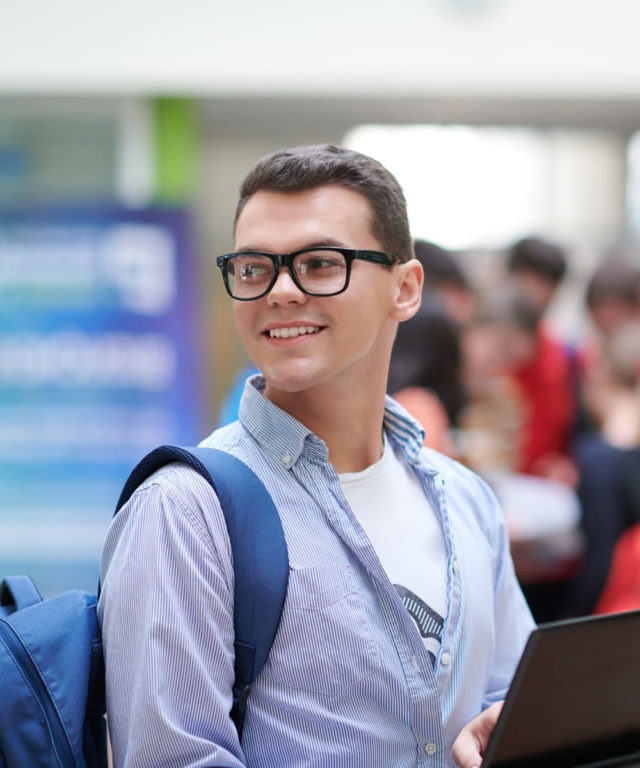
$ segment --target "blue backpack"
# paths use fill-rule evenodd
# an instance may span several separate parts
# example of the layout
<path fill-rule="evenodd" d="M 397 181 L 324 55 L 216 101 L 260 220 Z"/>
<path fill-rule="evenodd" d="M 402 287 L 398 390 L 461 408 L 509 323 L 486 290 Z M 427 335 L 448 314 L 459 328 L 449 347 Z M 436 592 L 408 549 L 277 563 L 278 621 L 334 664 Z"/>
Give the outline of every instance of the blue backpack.
<path fill-rule="evenodd" d="M 107 768 L 107 751 L 103 657 L 96 611 L 97 597 L 76 589 L 44 601 L 29 576 L 6 577 L 0 586 L 0 768 Z M 288 574 L 288 554 L 279 516 L 262 482 L 242 461 L 217 449 L 163 446 L 149 453 L 133 470 L 119 498 L 115 514 L 147 477 L 166 464 L 178 461 L 190 465 L 214 486 L 222 506 L 233 551 L 235 586 L 235 679 L 232 716 L 241 737 L 246 704 L 251 686 L 266 661 L 279 622 L 286 593 Z"/>

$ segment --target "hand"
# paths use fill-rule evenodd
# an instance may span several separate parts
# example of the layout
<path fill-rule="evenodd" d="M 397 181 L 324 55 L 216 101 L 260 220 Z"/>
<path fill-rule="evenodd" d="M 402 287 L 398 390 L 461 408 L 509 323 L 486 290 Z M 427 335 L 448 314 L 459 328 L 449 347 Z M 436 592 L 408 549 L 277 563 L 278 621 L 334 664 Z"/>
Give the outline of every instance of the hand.
<path fill-rule="evenodd" d="M 466 725 L 461 731 L 453 744 L 452 753 L 456 764 L 461 768 L 479 768 L 491 733 L 496 723 L 504 702 L 498 702 L 490 706 Z"/>

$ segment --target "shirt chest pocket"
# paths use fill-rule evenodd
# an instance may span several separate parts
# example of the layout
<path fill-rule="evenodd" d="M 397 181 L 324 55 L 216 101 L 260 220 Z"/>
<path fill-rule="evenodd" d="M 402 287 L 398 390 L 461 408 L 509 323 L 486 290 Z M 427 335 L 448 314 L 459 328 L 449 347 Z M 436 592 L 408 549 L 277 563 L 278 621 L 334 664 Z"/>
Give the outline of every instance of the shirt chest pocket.
<path fill-rule="evenodd" d="M 332 697 L 339 695 L 380 668 L 379 653 L 360 596 L 356 590 L 348 566 L 329 565 L 300 569 L 291 569 L 286 600 L 279 628 L 264 673 L 280 686 Z"/>

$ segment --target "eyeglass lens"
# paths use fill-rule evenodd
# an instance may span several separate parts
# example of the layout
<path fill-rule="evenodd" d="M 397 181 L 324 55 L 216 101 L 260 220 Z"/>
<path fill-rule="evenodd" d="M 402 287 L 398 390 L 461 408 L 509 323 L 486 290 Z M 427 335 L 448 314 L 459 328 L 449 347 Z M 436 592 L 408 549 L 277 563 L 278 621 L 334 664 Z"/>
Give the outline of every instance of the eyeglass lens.
<path fill-rule="evenodd" d="M 292 265 L 294 280 L 304 291 L 318 295 L 330 295 L 341 291 L 345 286 L 348 274 L 348 268 L 345 256 L 339 252 L 319 249 L 298 254 L 293 258 Z M 248 299 L 256 297 L 268 291 L 277 268 L 273 260 L 264 254 L 247 253 L 234 255 L 227 263 L 227 277 L 231 294 L 238 299 Z"/>

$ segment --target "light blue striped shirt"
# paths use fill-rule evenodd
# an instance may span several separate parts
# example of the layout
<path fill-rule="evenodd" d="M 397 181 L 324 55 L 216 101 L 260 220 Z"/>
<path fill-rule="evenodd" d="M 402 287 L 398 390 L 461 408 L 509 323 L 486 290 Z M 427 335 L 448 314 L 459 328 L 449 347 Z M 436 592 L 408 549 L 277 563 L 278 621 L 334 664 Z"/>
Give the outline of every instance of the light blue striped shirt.
<path fill-rule="evenodd" d="M 256 377 L 246 386 L 238 421 L 213 433 L 203 444 L 228 450 L 249 464 L 264 482 L 281 515 L 290 558 L 289 586 L 281 622 L 270 655 L 249 696 L 242 746 L 229 716 L 233 678 L 233 575 L 230 546 L 218 500 L 209 485 L 189 468 L 173 464 L 159 471 L 142 486 L 112 524 L 103 551 L 100 611 L 106 660 L 108 712 L 115 768 L 210 768 L 214 766 L 262 768 L 390 768 L 452 766 L 451 744 L 462 726 L 489 704 L 503 698 L 533 622 L 514 575 L 503 519 L 494 496 L 482 480 L 462 466 L 422 446 L 422 429 L 389 398 L 385 415 L 386 435 L 416 470 L 432 507 L 441 518 L 448 551 L 447 586 L 448 610 L 435 670 L 418 631 L 343 495 L 324 442 L 260 394 L 263 379 Z M 389 536 L 394 535 L 392 509 Z"/>

